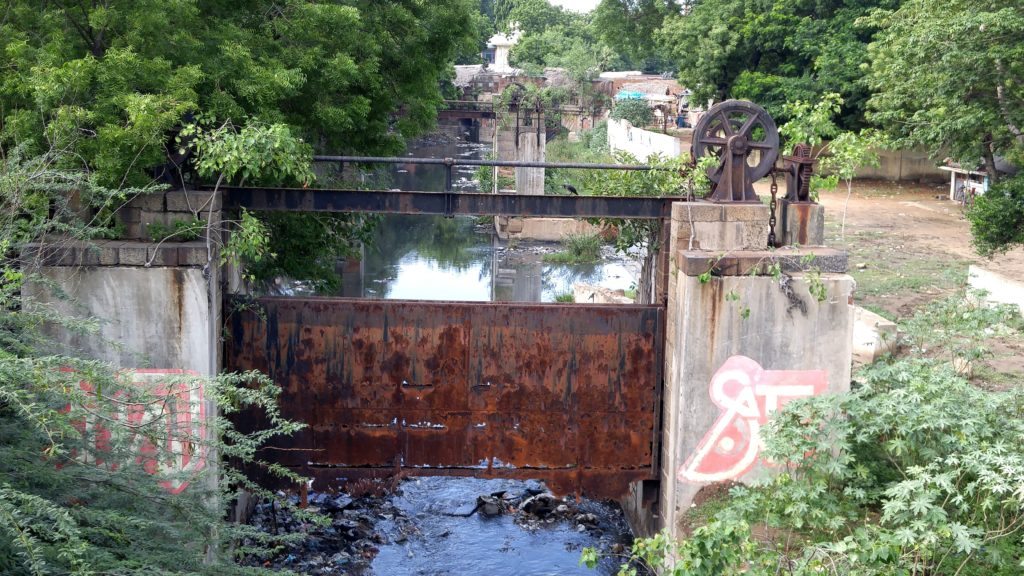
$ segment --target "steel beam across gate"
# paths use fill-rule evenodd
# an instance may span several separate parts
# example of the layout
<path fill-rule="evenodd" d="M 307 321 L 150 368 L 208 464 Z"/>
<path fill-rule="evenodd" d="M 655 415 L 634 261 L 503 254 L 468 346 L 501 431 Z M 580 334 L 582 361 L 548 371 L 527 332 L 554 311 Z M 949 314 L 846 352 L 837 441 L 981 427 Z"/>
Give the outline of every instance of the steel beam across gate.
<path fill-rule="evenodd" d="M 672 203 L 686 200 L 680 197 L 628 197 L 560 196 L 442 192 L 284 188 L 283 188 L 223 187 L 225 207 L 264 211 L 355 212 L 456 215 L 533 216 L 588 218 L 615 218 L 660 219 L 670 217 Z"/>
<path fill-rule="evenodd" d="M 415 475 L 438 474 L 545 479 L 555 491 L 613 498 L 623 495 L 632 481 L 656 478 L 657 420 L 663 361 L 664 308 L 657 306 L 581 305 L 569 306 L 509 303 L 425 302 L 324 298 L 261 298 L 232 312 L 225 358 L 230 370 L 261 370 L 283 388 L 280 404 L 284 416 L 309 425 L 292 437 L 275 439 L 267 457 L 319 480 L 379 476 L 399 469 Z M 258 416 L 247 415 L 238 424 L 243 430 L 258 424 Z"/>

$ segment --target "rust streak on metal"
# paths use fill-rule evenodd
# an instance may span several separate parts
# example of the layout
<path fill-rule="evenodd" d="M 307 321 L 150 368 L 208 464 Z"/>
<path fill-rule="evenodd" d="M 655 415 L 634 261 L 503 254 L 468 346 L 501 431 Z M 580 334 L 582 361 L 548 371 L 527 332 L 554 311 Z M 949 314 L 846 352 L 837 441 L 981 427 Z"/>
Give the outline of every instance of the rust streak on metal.
<path fill-rule="evenodd" d="M 410 474 L 442 474 L 546 479 L 556 490 L 609 498 L 624 495 L 631 481 L 657 478 L 653 442 L 661 381 L 663 308 L 659 306 L 575 305 L 384 301 L 314 298 L 257 300 L 260 310 L 246 309 L 233 314 L 226 359 L 230 370 L 264 370 L 283 388 L 282 407 L 285 416 L 308 424 L 308 428 L 290 438 L 277 440 L 268 458 L 322 480 L 389 474 L 398 468 Z M 246 415 L 242 427 L 256 426 L 255 416 Z"/>

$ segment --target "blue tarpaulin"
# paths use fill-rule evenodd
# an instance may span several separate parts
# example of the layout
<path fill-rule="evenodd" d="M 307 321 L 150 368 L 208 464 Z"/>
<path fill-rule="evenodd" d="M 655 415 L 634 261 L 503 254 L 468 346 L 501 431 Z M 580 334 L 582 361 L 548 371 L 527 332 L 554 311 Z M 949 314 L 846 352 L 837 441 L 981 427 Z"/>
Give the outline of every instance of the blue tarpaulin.
<path fill-rule="evenodd" d="M 628 99 L 644 99 L 644 94 L 640 92 L 634 91 L 625 90 L 621 90 L 616 94 L 615 99 L 619 100 Z"/>

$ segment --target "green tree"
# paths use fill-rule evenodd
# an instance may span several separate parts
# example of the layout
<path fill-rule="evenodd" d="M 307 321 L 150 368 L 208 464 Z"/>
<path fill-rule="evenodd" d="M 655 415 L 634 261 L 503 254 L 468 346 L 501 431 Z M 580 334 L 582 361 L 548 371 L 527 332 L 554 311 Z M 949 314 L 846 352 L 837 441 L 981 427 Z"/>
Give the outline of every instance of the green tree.
<path fill-rule="evenodd" d="M 66 241 L 86 242 L 96 233 L 70 198 L 72 190 L 87 198 L 115 199 L 130 191 L 106 189 L 96 184 L 84 169 L 61 168 L 71 163 L 62 149 L 30 156 L 19 146 L 0 158 L 0 573 L 15 576 L 117 574 L 239 574 L 228 549 L 250 537 L 249 552 L 289 540 L 264 536 L 225 521 L 223 508 L 240 486 L 259 491 L 234 465 L 258 465 L 255 452 L 276 435 L 294 432 L 299 426 L 282 419 L 274 403 L 278 389 L 262 375 L 251 373 L 205 379 L 182 376 L 158 384 L 186 391 L 203 385 L 206 399 L 220 411 L 207 417 L 207 436 L 169 422 L 180 407 L 154 388 L 136 384 L 105 363 L 79 358 L 73 350 L 47 338 L 49 326 L 86 338 L 97 339 L 100 319 L 62 315 L 27 296 L 50 284 L 38 270 L 47 255 L 64 249 Z M 160 471 L 159 464 L 175 456 L 175 449 L 220 460 L 195 475 Z M 245 434 L 234 427 L 227 416 L 250 407 L 266 414 L 268 427 Z M 177 494 L 166 491 L 159 481 L 189 480 L 189 486 Z M 283 469 L 272 467 L 265 470 L 298 480 Z"/>
<path fill-rule="evenodd" d="M 624 98 L 616 101 L 611 113 L 611 117 L 615 119 L 624 119 L 634 126 L 639 127 L 643 127 L 647 126 L 652 122 L 654 117 L 653 112 L 647 101 L 641 98 Z"/>
<path fill-rule="evenodd" d="M 41 153 L 56 135 L 74 136 L 73 151 L 105 185 L 148 183 L 154 167 L 167 164 L 169 132 L 180 126 L 187 115 L 199 113 L 241 126 L 251 118 L 265 123 L 286 123 L 315 148 L 334 152 L 395 153 L 401 149 L 404 138 L 432 127 L 441 98 L 438 82 L 459 54 L 478 51 L 472 0 L 442 2 L 347 0 L 332 2 L 266 0 L 171 2 L 160 0 L 74 0 L 59 2 L 7 1 L 0 24 L 0 58 L 5 72 L 0 87 L 0 145 L 26 144 L 30 153 Z"/>
<path fill-rule="evenodd" d="M 897 10 L 879 11 L 866 21 L 882 29 L 870 48 L 871 58 L 868 81 L 874 92 L 870 101 L 870 119 L 904 144 L 925 146 L 935 154 L 949 154 L 966 165 L 985 158 L 991 180 L 996 181 L 993 158 L 997 155 L 1008 155 L 1020 160 L 1024 157 L 1024 14 L 1017 0 L 995 0 L 939 2 L 932 0 L 907 0 Z"/>
<path fill-rule="evenodd" d="M 867 44 L 873 33 L 871 26 L 857 26 L 855 21 L 875 7 L 895 5 L 898 0 L 867 0 L 859 2 L 836 0 L 809 2 L 798 0 L 701 0 L 686 15 L 670 15 L 656 35 L 660 47 L 671 55 L 678 65 L 678 80 L 694 91 L 694 101 L 701 102 L 707 99 L 740 98 L 758 102 L 779 120 L 785 120 L 783 104 L 799 100 L 812 101 L 824 94 L 834 91 L 844 96 L 844 106 L 838 122 L 844 129 L 856 129 L 863 125 L 864 103 L 868 94 L 860 79 L 863 74 L 860 65 L 867 62 Z"/>
<path fill-rule="evenodd" d="M 594 26 L 601 40 L 632 62 L 639 64 L 642 69 L 658 72 L 664 71 L 664 61 L 655 42 L 655 31 L 661 28 L 667 17 L 680 14 L 682 10 L 680 2 L 673 0 L 601 0 L 594 12 L 593 19 Z"/>
<path fill-rule="evenodd" d="M 870 49 L 872 58 L 868 81 L 874 93 L 870 101 L 871 119 L 901 144 L 924 146 L 934 154 L 948 155 L 965 165 L 973 166 L 983 159 L 991 182 L 996 184 L 1001 176 L 995 169 L 997 156 L 1004 156 L 1019 165 L 1024 164 L 1024 15 L 1017 0 L 956 1 L 942 4 L 931 0 L 908 0 L 897 10 L 878 12 L 869 21 L 883 29 Z M 1020 176 L 1002 186 L 996 185 L 969 215 L 976 246 L 986 254 L 1021 242 L 1024 225 Z"/>

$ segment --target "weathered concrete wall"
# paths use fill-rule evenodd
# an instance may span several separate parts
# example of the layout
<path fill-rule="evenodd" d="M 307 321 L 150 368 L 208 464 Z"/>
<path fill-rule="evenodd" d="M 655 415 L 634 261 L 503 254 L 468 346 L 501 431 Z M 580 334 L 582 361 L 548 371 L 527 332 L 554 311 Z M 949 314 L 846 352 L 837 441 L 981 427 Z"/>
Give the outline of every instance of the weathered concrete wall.
<path fill-rule="evenodd" d="M 682 142 L 673 136 L 650 131 L 634 127 L 627 120 L 617 120 L 608 118 L 608 144 L 612 151 L 624 151 L 635 157 L 642 162 L 646 161 L 650 156 L 657 155 L 668 158 L 674 158 L 681 155 L 683 148 Z"/>
<path fill-rule="evenodd" d="M 681 275 L 669 299 L 662 452 L 662 525 L 678 536 L 687 530 L 685 513 L 698 490 L 712 482 L 748 481 L 766 473 L 755 460 L 760 445 L 756 432 L 776 406 L 793 397 L 848 391 L 850 379 L 852 317 L 849 301 L 854 284 L 850 276 L 826 274 L 820 277 L 829 296 L 821 303 L 811 296 L 806 277 L 795 273 L 790 284 L 792 297 L 804 303 L 805 310 L 792 307 L 793 302 L 775 278 L 742 276 L 712 277 L 706 284 L 697 277 Z M 779 380 L 748 366 L 733 367 L 726 363 L 738 355 L 749 359 L 765 371 L 781 371 Z M 726 367 L 740 375 L 716 389 L 713 379 Z M 733 419 L 719 435 L 714 434 L 722 419 Z"/>
<path fill-rule="evenodd" d="M 543 131 L 539 136 L 528 127 L 519 136 L 519 144 L 516 150 L 516 160 L 527 162 L 544 162 L 546 152 L 546 140 Z M 517 194 L 538 195 L 543 195 L 545 188 L 545 168 L 526 168 L 516 167 L 515 172 L 516 190 Z"/>
<path fill-rule="evenodd" d="M 217 305 L 209 300 L 207 281 L 200 268 L 158 267 L 43 267 L 40 272 L 48 280 L 65 291 L 69 299 L 56 298 L 51 291 L 38 283 L 27 287 L 26 299 L 72 317 L 93 317 L 102 323 L 99 335 L 82 335 L 60 330 L 52 331 L 57 340 L 89 357 L 110 362 L 122 368 L 153 368 L 190 370 L 207 376 L 217 372 L 217 345 L 215 323 Z"/>
<path fill-rule="evenodd" d="M 856 178 L 869 178 L 902 181 L 947 181 L 949 175 L 939 169 L 934 159 L 929 158 L 928 153 L 920 150 L 887 150 L 881 149 L 876 151 L 879 156 L 879 167 L 865 166 L 858 169 L 856 173 Z"/>
<path fill-rule="evenodd" d="M 568 218 L 532 218 L 498 217 L 495 220 L 497 232 L 500 238 L 505 239 L 511 238 L 556 242 L 571 234 L 596 234 L 600 232 L 600 228 L 584 220 Z"/>
<path fill-rule="evenodd" d="M 117 215 L 125 227 L 127 240 L 24 246 L 22 257 L 36 263 L 45 282 L 26 285 L 25 294 L 27 305 L 42 305 L 69 317 L 96 319 L 101 327 L 98 335 L 83 335 L 55 326 L 50 328 L 54 340 L 68 346 L 78 354 L 109 362 L 120 368 L 145 368 L 192 371 L 202 375 L 216 375 L 219 369 L 220 309 L 221 304 L 219 254 L 215 243 L 208 246 L 204 240 L 181 242 L 172 237 L 161 243 L 138 241 L 149 237 L 152 224 L 170 226 L 179 221 L 195 221 L 196 216 L 220 221 L 220 197 L 209 192 L 187 191 L 167 191 L 137 197 L 119 209 Z M 66 297 L 60 296 L 51 288 L 58 288 Z"/>
<path fill-rule="evenodd" d="M 822 248 L 798 248 L 770 252 L 764 249 L 767 236 L 767 207 L 760 205 L 726 205 L 702 203 L 681 203 L 673 206 L 670 248 L 673 255 L 668 294 L 661 450 L 661 473 L 657 497 L 653 496 L 654 485 L 636 485 L 624 504 L 636 528 L 647 531 L 666 527 L 675 538 L 685 535 L 689 527 L 686 512 L 702 487 L 718 482 L 747 481 L 767 473 L 759 460 L 760 445 L 758 431 L 773 411 L 795 397 L 849 390 L 851 365 L 853 318 L 850 301 L 855 282 L 845 272 L 846 255 Z M 817 260 L 823 273 L 803 273 L 805 254 L 822 253 Z M 811 276 L 825 288 L 826 298 L 820 302 L 810 294 Z M 782 276 L 764 275 L 776 264 L 782 268 Z"/>

